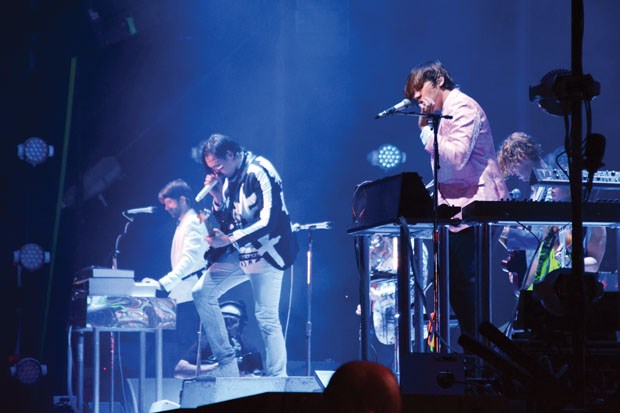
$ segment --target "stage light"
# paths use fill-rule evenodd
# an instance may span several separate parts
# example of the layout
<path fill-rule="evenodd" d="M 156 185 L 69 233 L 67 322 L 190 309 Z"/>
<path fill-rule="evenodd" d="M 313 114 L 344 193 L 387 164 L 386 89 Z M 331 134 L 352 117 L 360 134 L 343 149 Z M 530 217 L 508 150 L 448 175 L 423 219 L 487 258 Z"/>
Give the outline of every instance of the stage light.
<path fill-rule="evenodd" d="M 19 144 L 17 152 L 19 159 L 23 160 L 32 165 L 33 167 L 43 163 L 54 154 L 54 149 L 52 145 L 48 145 L 41 137 L 29 137 L 23 144 Z"/>
<path fill-rule="evenodd" d="M 398 149 L 395 145 L 389 144 L 383 144 L 376 150 L 371 151 L 368 155 L 368 160 L 372 165 L 377 166 L 386 171 L 396 168 L 400 164 L 406 162 L 406 154 Z"/>
<path fill-rule="evenodd" d="M 28 385 L 34 384 L 47 374 L 47 366 L 41 363 L 37 360 L 31 357 L 26 357 L 21 359 L 16 363 L 10 367 L 11 375 L 17 379 L 20 383 Z"/>
<path fill-rule="evenodd" d="M 30 271 L 34 271 L 42 268 L 44 264 L 50 262 L 50 252 L 44 251 L 42 247 L 32 242 L 21 247 L 20 250 L 14 251 L 14 263 L 18 263 L 24 268 Z"/>

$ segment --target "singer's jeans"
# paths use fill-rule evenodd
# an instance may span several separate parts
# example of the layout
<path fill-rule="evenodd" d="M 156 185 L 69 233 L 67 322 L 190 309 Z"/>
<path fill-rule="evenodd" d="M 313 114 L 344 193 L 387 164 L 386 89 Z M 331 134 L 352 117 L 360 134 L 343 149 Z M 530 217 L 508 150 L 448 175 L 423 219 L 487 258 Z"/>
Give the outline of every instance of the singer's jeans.
<path fill-rule="evenodd" d="M 230 343 L 223 316 L 220 310 L 218 301 L 219 297 L 232 288 L 249 279 L 252 287 L 255 306 L 255 314 L 263 339 L 266 353 L 265 368 L 265 376 L 286 376 L 287 357 L 285 343 L 279 317 L 279 305 L 283 271 L 275 268 L 263 259 L 251 264 L 240 267 L 238 253 L 227 255 L 214 263 L 195 285 L 193 291 L 193 298 L 202 323 L 204 327 L 204 331 L 214 355 L 220 364 L 226 364 L 232 362 L 235 357 L 235 351 Z"/>

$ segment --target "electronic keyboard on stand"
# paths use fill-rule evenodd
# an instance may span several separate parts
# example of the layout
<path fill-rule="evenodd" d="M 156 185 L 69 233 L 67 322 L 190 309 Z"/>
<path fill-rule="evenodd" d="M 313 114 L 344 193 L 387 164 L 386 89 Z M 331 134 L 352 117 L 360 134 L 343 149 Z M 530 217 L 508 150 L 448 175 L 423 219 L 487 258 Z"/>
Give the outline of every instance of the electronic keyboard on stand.
<path fill-rule="evenodd" d="M 524 225 L 541 224 L 563 224 L 572 222 L 572 211 L 570 202 L 555 202 L 511 201 L 475 201 L 462 208 L 462 219 L 464 223 L 472 224 L 476 223 L 513 224 L 517 222 Z M 588 202 L 583 204 L 582 209 L 583 225 L 617 226 L 620 221 L 620 202 Z"/>
<path fill-rule="evenodd" d="M 89 268 L 86 272 L 77 276 L 74 280 L 71 301 L 71 323 L 74 328 L 102 328 L 120 330 L 153 329 L 174 329 L 176 324 L 176 303 L 170 298 L 156 298 L 156 287 L 149 284 L 134 281 L 134 272 L 130 270 L 122 270 L 106 268 Z"/>
<path fill-rule="evenodd" d="M 176 304 L 173 299 L 156 297 L 156 286 L 134 281 L 134 271 L 91 267 L 75 276 L 73 284 L 70 311 L 70 320 L 73 330 L 78 336 L 78 410 L 82 411 L 84 405 L 84 337 L 86 333 L 92 333 L 93 337 L 92 383 L 93 387 L 92 393 L 93 413 L 100 413 L 100 339 L 102 333 L 109 333 L 112 356 L 110 367 L 110 401 L 114 402 L 114 368 L 115 334 L 119 332 L 140 334 L 138 412 L 143 412 L 147 410 L 144 405 L 146 361 L 146 333 L 154 333 L 156 344 L 155 358 L 156 376 L 156 396 L 158 401 L 162 398 L 163 356 L 163 345 L 162 330 L 176 328 Z"/>
<path fill-rule="evenodd" d="M 353 224 L 346 232 L 355 236 L 360 256 L 360 283 L 362 316 L 361 331 L 362 358 L 366 359 L 369 352 L 368 324 L 371 317 L 369 301 L 370 269 L 370 237 L 377 234 L 398 237 L 398 267 L 396 280 L 396 309 L 399 317 L 394 317 L 398 329 L 396 350 L 398 354 L 395 370 L 400 379 L 401 389 L 410 389 L 415 386 L 415 379 L 418 359 L 414 359 L 414 351 L 418 353 L 428 351 L 424 338 L 424 311 L 421 298 L 411 297 L 410 266 L 408 259 L 408 251 L 411 246 L 410 238 L 431 238 L 433 231 L 433 202 L 418 173 L 403 173 L 401 174 L 363 183 L 358 186 L 354 192 L 352 206 Z M 438 255 L 441 262 L 440 268 L 440 287 L 439 307 L 426 310 L 447 315 L 440 318 L 439 330 L 448 345 L 440 347 L 446 351 L 449 346 L 449 300 L 447 284 L 447 254 L 442 249 L 445 244 L 441 241 Z M 439 210 L 437 220 L 442 239 L 447 237 L 447 226 L 457 222 L 452 219 L 461 209 L 442 205 Z M 422 242 L 414 242 L 414 256 L 421 257 L 423 253 Z M 418 267 L 414 273 L 416 285 L 420 285 L 420 274 L 422 269 Z M 419 258 L 420 267 L 423 260 Z"/>
<path fill-rule="evenodd" d="M 560 169 L 540 168 L 533 168 L 530 180 L 530 186 L 544 187 L 548 188 L 553 187 L 565 187 L 569 186 L 570 182 L 568 177 L 564 171 Z M 595 172 L 593 179 L 593 188 L 597 189 L 620 190 L 620 172 L 611 170 L 603 170 Z M 585 170 L 582 173 L 582 181 L 584 184 L 587 182 L 588 174 Z"/>

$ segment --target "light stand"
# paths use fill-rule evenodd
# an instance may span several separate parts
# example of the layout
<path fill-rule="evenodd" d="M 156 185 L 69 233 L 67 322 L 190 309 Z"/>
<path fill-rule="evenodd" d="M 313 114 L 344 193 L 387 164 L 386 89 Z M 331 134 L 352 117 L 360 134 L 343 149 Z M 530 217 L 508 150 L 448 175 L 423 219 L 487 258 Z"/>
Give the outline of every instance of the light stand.
<path fill-rule="evenodd" d="M 551 72 L 544 77 L 541 85 L 530 88 L 530 100 L 538 102 L 541 108 L 553 115 L 563 116 L 566 128 L 570 128 L 566 133 L 565 147 L 568 154 L 572 213 L 572 238 L 577 241 L 572 243 L 572 269 L 570 273 L 559 276 L 555 284 L 555 289 L 562 292 L 562 299 L 568 311 L 567 317 L 574 321 L 572 331 L 572 348 L 575 355 L 572 375 L 576 397 L 575 402 L 582 407 L 587 404 L 587 385 L 585 377 L 587 371 L 586 354 L 586 321 L 587 307 L 592 298 L 584 274 L 584 246 L 582 242 L 584 238 L 582 215 L 582 172 L 584 165 L 588 167 L 590 183 L 593 175 L 600 166 L 604 150 L 604 137 L 600 135 L 593 136 L 591 129 L 590 101 L 600 93 L 600 85 L 589 75 L 584 75 L 582 63 L 583 44 L 584 11 L 583 0 L 571 0 L 571 71 L 559 70 Z M 587 117 L 586 158 L 585 164 L 582 142 L 582 103 L 585 103 Z M 550 75 L 555 75 L 548 84 L 543 81 Z"/>
<path fill-rule="evenodd" d="M 307 232 L 307 249 L 306 253 L 307 257 L 307 276 L 306 280 L 307 284 L 307 318 L 305 334 L 306 334 L 306 375 L 311 376 L 311 351 L 312 329 L 311 313 L 312 305 L 312 279 L 313 275 L 312 268 L 312 254 L 313 242 L 312 235 L 315 230 L 330 230 L 332 223 L 328 221 L 323 222 L 306 224 L 294 223 L 291 227 L 292 231 L 295 232 L 306 230 Z"/>
<path fill-rule="evenodd" d="M 586 409 L 595 405 L 600 407 L 605 400 L 601 396 L 601 392 L 592 394 L 594 385 L 590 380 L 587 356 L 593 357 L 592 350 L 587 348 L 586 325 L 592 330 L 592 320 L 599 317 L 602 311 L 593 309 L 597 288 L 591 277 L 586 277 L 584 273 L 584 236 L 582 214 L 582 171 L 585 166 L 589 174 L 587 190 L 590 191 L 594 173 L 602 166 L 602 159 L 605 147 L 605 138 L 598 134 L 592 134 L 590 101 L 600 93 L 600 84 L 589 75 L 584 75 L 582 64 L 583 23 L 584 19 L 583 0 L 571 0 L 571 71 L 559 69 L 549 72 L 541 79 L 541 84 L 530 88 L 530 100 L 537 102 L 544 111 L 552 115 L 562 116 L 566 127 L 565 146 L 568 155 L 571 198 L 572 250 L 571 256 L 572 268 L 568 271 L 555 270 L 546 275 L 545 280 L 535 286 L 532 296 L 538 294 L 536 301 L 526 302 L 528 309 L 533 312 L 535 303 L 544 308 L 543 316 L 547 318 L 536 325 L 539 329 L 546 333 L 553 329 L 564 334 L 571 358 L 563 363 L 562 369 L 568 368 L 568 383 L 560 382 L 561 374 L 553 375 L 548 369 L 533 363 L 531 354 L 524 353 L 490 324 L 482 324 L 478 331 L 512 359 L 508 364 L 488 348 L 470 337 L 464 337 L 461 344 L 488 361 L 509 376 L 520 380 L 541 410 L 558 409 L 572 402 L 573 408 Z M 587 133 L 585 147 L 585 162 L 582 141 L 582 103 L 584 103 L 587 117 Z M 561 314 L 557 314 L 545 303 L 558 305 L 562 309 Z M 615 395 L 606 401 L 612 404 L 618 404 L 618 393 L 615 387 Z M 543 335 L 543 343 L 548 345 L 552 337 Z M 539 294 L 550 291 L 545 299 Z M 521 372 L 527 372 L 526 376 L 519 377 Z M 545 353 L 545 357 L 550 357 L 552 353 Z M 534 331 L 535 325 L 528 325 Z M 520 301 L 525 297 L 521 294 Z M 536 320 L 542 317 L 538 314 Z"/>

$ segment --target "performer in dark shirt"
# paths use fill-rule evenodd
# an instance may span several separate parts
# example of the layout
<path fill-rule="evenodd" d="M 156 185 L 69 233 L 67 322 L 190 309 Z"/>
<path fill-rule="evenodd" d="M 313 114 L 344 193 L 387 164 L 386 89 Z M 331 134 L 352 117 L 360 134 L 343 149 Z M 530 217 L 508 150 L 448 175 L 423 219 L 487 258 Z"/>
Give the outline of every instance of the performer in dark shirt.
<path fill-rule="evenodd" d="M 247 323 L 247 316 L 245 304 L 241 301 L 228 301 L 222 303 L 220 307 L 222 312 L 228 333 L 231 345 L 235 350 L 237 362 L 241 376 L 262 375 L 262 363 L 260 354 L 244 335 L 244 330 Z M 200 344 L 200 356 L 198 353 L 197 341 L 189 348 L 178 362 L 175 368 L 175 377 L 180 378 L 192 378 L 203 374 L 207 374 L 218 366 L 217 361 L 214 357 L 205 335 L 201 335 Z M 200 374 L 196 368 L 200 361 Z"/>

